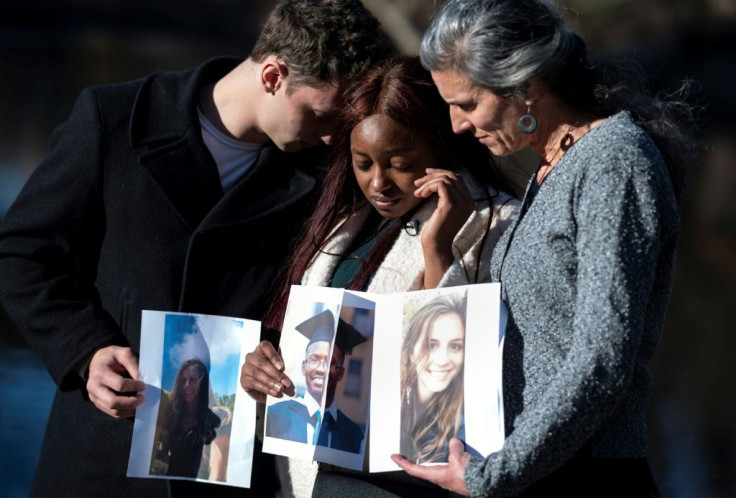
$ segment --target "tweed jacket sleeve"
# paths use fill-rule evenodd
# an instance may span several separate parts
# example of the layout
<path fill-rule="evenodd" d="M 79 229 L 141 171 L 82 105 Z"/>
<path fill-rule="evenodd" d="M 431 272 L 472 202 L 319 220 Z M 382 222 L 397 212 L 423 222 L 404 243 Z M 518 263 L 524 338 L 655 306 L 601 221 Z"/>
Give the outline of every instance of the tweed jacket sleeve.
<path fill-rule="evenodd" d="M 510 236 L 510 243 L 499 245 L 493 260 L 503 286 L 509 315 L 504 354 L 504 396 L 507 432 L 504 448 L 482 460 L 473 458 L 466 468 L 465 481 L 472 496 L 512 497 L 550 473 L 585 448 L 586 456 L 614 458 L 641 458 L 647 452 L 645 410 L 651 384 L 647 368 L 660 334 L 671 282 L 678 223 L 676 206 L 666 168 L 652 140 L 624 114 L 611 117 L 572 147 L 548 177 Z"/>

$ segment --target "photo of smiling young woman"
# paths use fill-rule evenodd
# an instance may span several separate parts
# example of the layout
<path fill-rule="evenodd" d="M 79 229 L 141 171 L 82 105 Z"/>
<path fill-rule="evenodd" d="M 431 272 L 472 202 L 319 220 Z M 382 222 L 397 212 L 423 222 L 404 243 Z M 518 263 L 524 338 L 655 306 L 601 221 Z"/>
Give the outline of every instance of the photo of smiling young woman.
<path fill-rule="evenodd" d="M 438 463 L 447 461 L 449 439 L 453 437 L 464 438 L 463 395 L 463 381 L 465 349 L 466 294 L 460 295 L 445 295 L 436 297 L 424 304 L 408 319 L 401 350 L 401 433 L 400 452 L 415 463 Z"/>
<path fill-rule="evenodd" d="M 217 436 L 216 430 L 223 422 L 209 407 L 210 378 L 208 369 L 200 359 L 192 358 L 183 362 L 177 371 L 171 394 L 159 407 L 162 414 L 162 430 L 154 448 L 155 457 L 166 465 L 152 466 L 151 474 L 164 474 L 168 476 L 209 479 L 208 469 L 203 470 L 204 474 L 200 473 L 205 445 L 210 445 Z"/>

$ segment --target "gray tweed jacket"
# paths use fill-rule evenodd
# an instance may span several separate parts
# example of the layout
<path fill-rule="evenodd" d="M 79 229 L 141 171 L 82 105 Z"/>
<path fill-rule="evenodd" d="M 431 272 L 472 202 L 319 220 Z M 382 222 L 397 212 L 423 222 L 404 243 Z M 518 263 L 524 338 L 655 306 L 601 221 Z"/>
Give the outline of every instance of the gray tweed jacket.
<path fill-rule="evenodd" d="M 503 449 L 483 460 L 473 458 L 466 469 L 465 480 L 472 496 L 513 496 L 548 474 L 581 450 L 594 457 L 645 457 L 647 450 L 645 411 L 651 383 L 647 368 L 661 331 L 672 280 L 675 248 L 679 224 L 676 203 L 666 166 L 652 139 L 624 111 L 607 119 L 572 146 L 542 184 L 532 203 L 528 190 L 517 226 L 506 232 L 495 249 L 492 262 L 493 281 L 502 281 L 504 300 L 509 310 L 504 356 L 504 395 L 507 437 Z"/>

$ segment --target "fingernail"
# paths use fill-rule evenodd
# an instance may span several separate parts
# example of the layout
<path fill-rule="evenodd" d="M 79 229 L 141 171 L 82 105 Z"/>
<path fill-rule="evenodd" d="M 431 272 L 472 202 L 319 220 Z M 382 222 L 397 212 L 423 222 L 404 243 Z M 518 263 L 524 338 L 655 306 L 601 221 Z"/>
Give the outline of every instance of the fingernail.
<path fill-rule="evenodd" d="M 280 361 L 276 361 L 275 365 L 277 369 L 282 370 L 286 369 L 285 368 L 284 364 Z"/>
<path fill-rule="evenodd" d="M 282 388 L 282 384 L 274 382 L 272 385 L 273 389 L 277 391 L 279 393 Z"/>
<path fill-rule="evenodd" d="M 283 384 L 283 386 L 287 388 L 291 387 L 291 383 L 289 379 L 285 378 L 282 378 L 281 380 L 281 384 Z"/>

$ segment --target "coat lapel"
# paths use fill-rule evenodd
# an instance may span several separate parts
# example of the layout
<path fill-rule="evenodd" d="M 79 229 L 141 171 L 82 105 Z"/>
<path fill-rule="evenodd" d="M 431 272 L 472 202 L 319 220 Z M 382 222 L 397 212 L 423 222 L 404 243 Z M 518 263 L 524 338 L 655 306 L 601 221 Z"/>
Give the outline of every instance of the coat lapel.
<path fill-rule="evenodd" d="M 491 268 L 492 281 L 500 283 L 503 264 L 516 230 L 530 205 L 531 201 L 529 194 L 533 181 L 533 177 L 528 181 L 518 216 L 511 225 L 506 229 L 498 242 L 493 255 L 493 264 Z M 505 288 L 502 288 L 502 293 L 505 292 Z M 503 294 L 501 299 L 506 299 Z"/>
<path fill-rule="evenodd" d="M 294 401 L 288 405 L 290 409 L 294 414 L 291 418 L 291 426 L 290 430 L 291 434 L 291 439 L 307 443 L 307 424 L 309 424 L 312 418 L 309 414 L 307 407 L 296 401 Z"/>
<path fill-rule="evenodd" d="M 201 136 L 192 138 L 191 134 L 199 133 L 199 128 L 191 130 L 180 140 L 166 147 L 159 147 L 139 158 L 140 163 L 148 172 L 164 196 L 183 221 L 193 230 L 219 200 L 223 194 L 217 170 L 212 157 L 201 142 Z"/>
<path fill-rule="evenodd" d="M 219 58 L 205 64 L 196 70 L 185 73 L 165 73 L 148 77 L 142 84 L 135 101 L 130 124 L 130 142 L 138 158 L 139 163 L 145 168 L 164 196 L 183 221 L 193 230 L 223 195 L 216 166 L 202 139 L 197 112 L 199 90 L 206 83 L 217 80 L 237 65 L 241 61 L 233 58 Z"/>
<path fill-rule="evenodd" d="M 290 162 L 304 161 L 305 153 L 286 154 L 271 144 L 267 144 L 261 152 L 257 161 L 241 180 L 214 206 L 201 223 L 202 228 L 207 228 L 231 226 L 256 220 L 304 201 L 304 198 L 313 192 L 316 182 L 314 178 L 294 167 Z"/>

